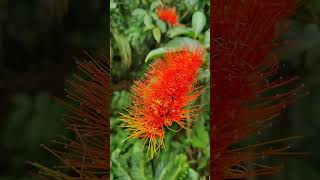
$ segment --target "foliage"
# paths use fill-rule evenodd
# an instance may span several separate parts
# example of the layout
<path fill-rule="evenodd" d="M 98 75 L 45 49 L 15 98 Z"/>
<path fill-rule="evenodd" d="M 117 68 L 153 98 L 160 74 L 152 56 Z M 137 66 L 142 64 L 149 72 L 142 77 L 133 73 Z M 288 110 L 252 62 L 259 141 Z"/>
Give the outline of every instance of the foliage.
<path fill-rule="evenodd" d="M 131 105 L 130 94 L 128 89 L 136 78 L 141 76 L 145 71 L 149 64 L 167 52 L 186 46 L 191 48 L 199 45 L 209 49 L 209 1 L 205 0 L 165 1 L 145 1 L 139 0 L 127 1 L 118 1 L 112 0 L 110 8 L 111 12 L 111 31 L 113 35 L 111 42 L 111 71 L 113 87 L 120 87 L 113 91 L 111 105 L 111 116 L 110 121 L 111 133 L 110 137 L 111 141 L 111 169 L 110 171 L 111 179 L 149 179 L 167 180 L 184 179 L 202 179 L 209 176 L 209 160 L 210 156 L 209 141 L 209 70 L 209 51 L 207 51 L 206 61 L 200 71 L 199 81 L 205 88 L 205 92 L 195 104 L 203 104 L 203 110 L 188 130 L 182 130 L 177 133 L 167 129 L 165 140 L 165 149 L 161 151 L 159 155 L 152 160 L 148 158 L 146 148 L 137 140 L 124 140 L 128 136 L 128 132 L 119 127 L 121 123 L 119 114 L 125 112 L 124 108 Z M 157 15 L 157 7 L 161 5 L 175 8 L 180 17 L 179 22 L 182 26 L 173 26 L 159 19 Z M 176 123 L 172 129 L 178 129 Z M 131 54 L 131 58 L 126 58 L 128 54 Z M 122 37 L 120 42 L 118 36 Z M 130 85 L 125 86 L 126 83 Z"/>
<path fill-rule="evenodd" d="M 142 66 L 147 53 L 151 50 L 161 47 L 163 48 L 169 46 L 167 43 L 171 40 L 175 43 L 175 38 L 182 37 L 190 37 L 209 47 L 209 6 L 210 2 L 206 0 L 164 1 L 157 0 L 155 1 L 131 0 L 119 1 L 112 0 L 110 5 L 111 17 L 111 27 L 110 27 L 112 34 L 110 50 L 111 54 L 110 58 L 112 75 L 117 80 L 129 73 L 133 74 L 134 77 L 136 72 Z M 159 5 L 176 6 L 177 11 L 180 15 L 180 22 L 183 26 L 174 27 L 165 23 L 164 21 L 160 20 L 156 13 L 157 8 Z M 132 70 L 128 72 L 129 68 Z"/>

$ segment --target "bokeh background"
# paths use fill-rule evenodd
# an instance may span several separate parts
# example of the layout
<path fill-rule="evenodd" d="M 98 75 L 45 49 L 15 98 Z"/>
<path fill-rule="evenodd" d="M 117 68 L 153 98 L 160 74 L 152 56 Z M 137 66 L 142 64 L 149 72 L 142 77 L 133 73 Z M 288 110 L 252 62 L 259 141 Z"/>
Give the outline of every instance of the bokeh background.
<path fill-rule="evenodd" d="M 287 46 L 275 50 L 279 56 L 281 65 L 281 72 L 278 76 L 293 76 L 298 75 L 300 78 L 297 83 L 297 87 L 303 86 L 306 95 L 302 97 L 297 96 L 297 102 L 291 106 L 261 132 L 257 133 L 256 139 L 274 139 L 277 137 L 281 138 L 291 136 L 303 136 L 303 138 L 287 142 L 287 145 L 292 149 L 289 151 L 306 152 L 306 156 L 297 156 L 281 158 L 271 162 L 275 164 L 277 163 L 283 166 L 281 172 L 273 177 L 255 178 L 249 180 L 263 179 L 282 180 L 286 179 L 295 180 L 313 180 L 320 179 L 320 144 L 319 140 L 320 130 L 320 53 L 320 1 L 316 0 L 307 0 L 302 2 L 298 5 L 296 15 L 292 17 L 289 23 L 290 27 L 287 33 L 280 38 L 287 41 Z"/>
<path fill-rule="evenodd" d="M 32 169 L 25 161 L 35 161 L 49 163 L 53 163 L 56 159 L 39 147 L 41 143 L 47 144 L 54 139 L 64 131 L 61 120 L 62 108 L 52 100 L 52 96 L 64 97 L 64 80 L 70 76 L 75 66 L 74 57 L 81 58 L 84 50 L 94 50 L 100 53 L 107 45 L 106 38 L 107 18 L 104 0 L 80 0 L 76 1 L 66 0 L 14 0 L 0 0 L 0 7 L 0 148 L 0 180 L 23 180 L 33 179 L 29 173 Z M 282 76 L 297 74 L 301 77 L 300 83 L 304 83 L 306 91 L 311 93 L 301 98 L 263 131 L 258 133 L 253 141 L 258 141 L 275 137 L 284 137 L 298 135 L 304 135 L 303 139 L 290 142 L 293 150 L 310 152 L 310 155 L 303 157 L 299 156 L 287 159 L 278 159 L 275 163 L 283 164 L 284 168 L 278 175 L 272 177 L 258 178 L 250 178 L 250 180 L 270 179 L 277 180 L 289 179 L 294 180 L 320 180 L 320 146 L 318 135 L 320 135 L 320 80 L 320 26 L 320 0 L 306 0 L 298 7 L 296 15 L 292 17 L 289 32 L 282 37 L 288 40 L 289 46 L 278 51 L 282 65 Z M 112 69 L 113 79 L 113 90 L 112 105 L 117 111 L 121 111 L 121 107 L 129 103 L 127 92 L 133 80 L 144 72 L 143 60 L 148 51 L 159 46 L 151 33 L 143 31 L 144 24 L 143 20 L 135 22 L 141 24 L 125 30 L 129 25 L 118 27 L 120 32 L 126 31 L 126 37 L 137 38 L 137 45 L 131 42 L 129 46 L 134 50 L 132 62 L 122 58 L 115 44 L 112 55 L 115 63 Z M 117 1 L 111 0 L 111 17 L 116 19 L 122 17 L 117 14 L 116 9 L 121 7 L 125 18 L 131 15 L 126 13 L 132 11 L 138 6 L 147 7 L 142 4 L 150 1 L 142 0 L 121 0 Z M 200 0 L 185 0 L 175 4 L 174 1 L 166 0 L 167 4 L 177 5 L 181 13 L 189 10 L 184 3 L 192 3 L 205 2 Z M 206 134 L 202 138 L 194 139 L 196 146 L 205 146 Z M 186 24 L 191 18 L 192 10 L 184 21 Z M 130 67 L 132 73 L 124 75 L 125 69 Z M 147 41 L 151 44 L 139 44 L 139 39 Z M 201 172 L 205 174 L 205 163 Z M 206 162 L 206 158 L 203 154 L 203 162 Z M 112 118 L 117 118 L 115 113 Z M 115 24 L 110 26 L 115 28 Z"/>
<path fill-rule="evenodd" d="M 64 132 L 61 119 L 62 107 L 55 102 L 52 96 L 64 98 L 64 87 L 65 81 L 71 74 L 75 67 L 75 58 L 80 58 L 84 55 L 83 51 L 95 51 L 99 52 L 106 50 L 107 40 L 107 26 L 108 19 L 105 0 L 79 0 L 75 1 L 65 0 L 0 0 L 0 7 L 0 130 L 0 180 L 36 179 L 30 176 L 30 172 L 35 172 L 30 165 L 26 164 L 27 161 L 34 161 L 44 164 L 54 163 L 56 159 L 39 146 L 43 144 L 50 144 L 49 141 L 55 139 Z"/>

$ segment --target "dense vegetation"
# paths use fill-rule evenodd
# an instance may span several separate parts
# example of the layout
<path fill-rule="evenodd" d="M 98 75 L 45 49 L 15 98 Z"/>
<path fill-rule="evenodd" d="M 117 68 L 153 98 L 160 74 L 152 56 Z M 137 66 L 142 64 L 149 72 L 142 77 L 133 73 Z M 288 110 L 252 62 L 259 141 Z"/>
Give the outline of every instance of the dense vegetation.
<path fill-rule="evenodd" d="M 174 179 L 206 179 L 209 175 L 209 160 L 210 156 L 209 141 L 209 47 L 210 37 L 209 12 L 209 0 L 195 1 L 145 1 L 135 0 L 133 1 L 111 1 L 111 30 L 112 36 L 110 49 L 111 53 L 112 90 L 111 115 L 110 123 L 111 127 L 111 179 L 157 179 L 161 180 Z M 164 53 L 172 49 L 181 47 L 186 45 L 193 46 L 201 45 L 208 49 L 207 56 L 198 78 L 201 83 L 205 88 L 205 92 L 196 103 L 203 105 L 203 110 L 188 130 L 182 130 L 177 133 L 166 129 L 165 145 L 165 149 L 160 151 L 159 155 L 151 160 L 146 155 L 147 148 L 143 148 L 140 141 L 133 139 L 129 139 L 124 142 L 121 142 L 128 136 L 128 132 L 119 127 L 121 123 L 119 119 L 119 113 L 125 113 L 124 107 L 130 106 L 130 87 L 135 79 L 142 76 L 149 64 Z M 157 13 L 157 9 L 160 5 L 164 6 L 175 7 L 180 17 L 179 22 L 182 26 L 173 26 L 159 19 Z"/>

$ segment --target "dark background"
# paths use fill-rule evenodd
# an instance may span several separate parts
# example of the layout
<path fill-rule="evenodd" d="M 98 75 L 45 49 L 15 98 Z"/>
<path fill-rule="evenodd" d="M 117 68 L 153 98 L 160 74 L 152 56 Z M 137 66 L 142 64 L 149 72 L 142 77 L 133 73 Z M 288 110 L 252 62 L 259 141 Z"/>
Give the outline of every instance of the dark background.
<path fill-rule="evenodd" d="M 272 164 L 280 164 L 282 167 L 281 173 L 271 177 L 257 178 L 252 178 L 249 180 L 263 179 L 282 180 L 286 179 L 295 180 L 315 180 L 320 179 L 320 145 L 319 141 L 320 131 L 320 53 L 320 0 L 306 0 L 298 5 L 297 12 L 295 16 L 291 18 L 289 31 L 282 38 L 288 42 L 288 45 L 277 50 L 280 58 L 281 68 L 281 72 L 280 76 L 293 76 L 298 75 L 300 78 L 297 83 L 297 87 L 303 86 L 306 96 L 297 98 L 297 102 L 289 108 L 270 124 L 262 132 L 257 134 L 257 138 L 262 139 L 273 139 L 291 136 L 303 136 L 302 139 L 293 140 L 286 143 L 290 147 L 290 151 L 297 152 L 307 152 L 306 156 L 292 156 L 278 159 Z"/>
<path fill-rule="evenodd" d="M 63 130 L 61 119 L 62 108 L 52 100 L 52 96 L 63 97 L 65 80 L 70 76 L 75 66 L 75 58 L 81 59 L 84 55 L 83 51 L 96 51 L 100 53 L 106 49 L 107 42 L 108 18 L 105 0 L 79 0 L 75 1 L 69 0 L 0 0 L 0 7 L 0 129 L 0 180 L 23 179 L 35 179 L 29 175 L 33 168 L 25 162 L 34 161 L 44 164 L 49 164 L 55 160 L 53 156 L 48 154 L 45 150 L 40 148 L 41 143 L 47 144 L 51 140 L 62 134 Z"/>

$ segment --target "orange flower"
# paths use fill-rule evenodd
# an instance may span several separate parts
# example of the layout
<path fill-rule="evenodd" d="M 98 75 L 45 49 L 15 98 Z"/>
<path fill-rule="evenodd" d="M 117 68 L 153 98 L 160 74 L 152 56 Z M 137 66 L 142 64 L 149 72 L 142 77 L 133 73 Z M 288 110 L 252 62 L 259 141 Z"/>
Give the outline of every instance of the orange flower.
<path fill-rule="evenodd" d="M 124 127 L 133 132 L 128 138 L 139 138 L 148 142 L 148 154 L 150 151 L 151 159 L 156 151 L 160 149 L 163 145 L 165 132 L 164 127 L 169 127 L 174 123 L 176 123 L 185 129 L 187 124 L 186 119 L 193 118 L 196 112 L 199 108 L 189 106 L 201 93 L 201 89 L 196 87 L 198 70 L 203 63 L 204 53 L 201 48 L 190 50 L 185 48 L 178 52 L 172 52 L 165 54 L 163 58 L 157 60 L 151 65 L 143 78 L 136 81 L 132 89 L 132 107 L 128 109 L 128 114 L 123 116 L 122 118 L 125 123 Z"/>
<path fill-rule="evenodd" d="M 161 7 L 158 7 L 157 12 L 158 15 L 160 19 L 168 23 L 169 24 L 174 25 L 178 25 L 178 20 L 179 18 L 176 12 L 175 8 L 171 8 L 169 7 L 165 8 Z"/>
<path fill-rule="evenodd" d="M 280 168 L 256 163 L 256 159 L 277 155 L 290 154 L 287 147 L 281 147 L 281 143 L 287 139 L 283 139 L 251 145 L 236 149 L 232 147 L 255 134 L 270 120 L 281 113 L 288 105 L 295 101 L 296 95 L 300 88 L 295 88 L 279 94 L 274 93 L 279 87 L 290 86 L 296 77 L 282 78 L 275 79 L 278 69 L 278 62 L 277 58 L 271 51 L 274 46 L 273 41 L 276 37 L 276 25 L 281 21 L 286 19 L 292 13 L 295 4 L 295 0 L 258 0 L 254 1 L 248 0 L 241 1 L 225 0 L 215 0 L 211 10 L 214 14 L 211 22 L 213 42 L 213 51 L 214 57 L 211 64 L 213 71 L 211 80 L 212 94 L 211 107 L 214 113 L 211 117 L 211 174 L 215 180 L 232 179 L 244 179 L 249 176 L 273 174 Z"/>

